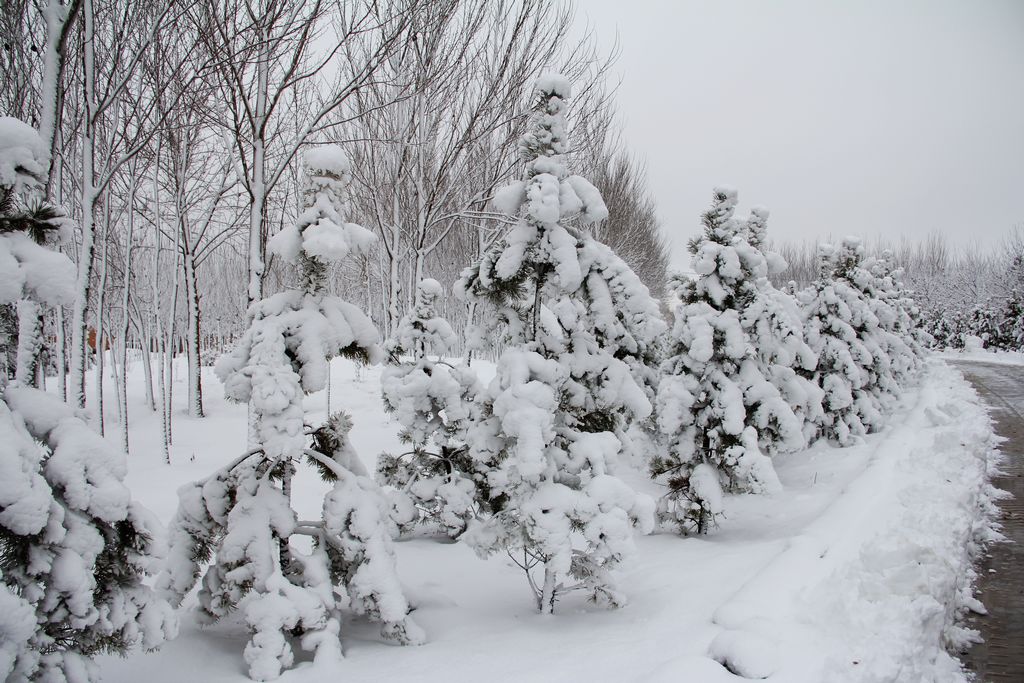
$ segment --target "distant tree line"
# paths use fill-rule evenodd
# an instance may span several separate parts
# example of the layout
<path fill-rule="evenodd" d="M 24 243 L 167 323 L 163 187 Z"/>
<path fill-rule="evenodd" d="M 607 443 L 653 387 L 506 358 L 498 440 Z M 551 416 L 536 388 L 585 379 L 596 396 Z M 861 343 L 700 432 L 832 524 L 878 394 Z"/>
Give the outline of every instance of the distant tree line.
<path fill-rule="evenodd" d="M 1024 350 L 1024 225 L 1012 229 L 993 247 L 955 247 L 941 234 L 935 232 L 922 241 L 903 240 L 896 242 L 881 240 L 867 243 L 868 254 L 886 258 L 901 270 L 902 278 L 920 309 L 921 327 L 932 336 L 936 347 L 963 348 L 966 337 L 979 337 L 986 348 L 998 350 Z M 772 278 L 778 286 L 805 287 L 815 276 L 816 244 L 809 241 L 780 243 L 773 247 L 787 261 L 787 268 Z"/>

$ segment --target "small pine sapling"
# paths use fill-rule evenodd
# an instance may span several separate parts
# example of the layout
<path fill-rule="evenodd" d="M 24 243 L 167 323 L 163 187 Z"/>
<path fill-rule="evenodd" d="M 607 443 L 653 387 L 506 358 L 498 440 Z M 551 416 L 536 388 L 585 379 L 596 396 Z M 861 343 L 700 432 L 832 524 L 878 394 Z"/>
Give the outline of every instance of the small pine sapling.
<path fill-rule="evenodd" d="M 652 408 L 629 363 L 617 356 L 645 359 L 659 330 L 656 305 L 638 279 L 609 251 L 576 225 L 603 219 L 608 213 L 599 192 L 586 179 L 568 174 L 564 158 L 568 150 L 565 110 L 571 87 L 564 77 L 550 74 L 537 80 L 534 113 L 519 147 L 526 166 L 524 179 L 496 193 L 495 209 L 517 217 L 514 226 L 462 274 L 456 292 L 481 309 L 489 305 L 505 328 L 508 343 L 497 364 L 495 377 L 481 397 L 481 414 L 468 434 L 471 456 L 486 472 L 486 492 L 493 514 L 473 522 L 463 538 L 482 556 L 504 551 L 524 570 L 540 612 L 552 614 L 557 599 L 568 591 L 581 590 L 597 603 L 616 607 L 624 602 L 611 573 L 633 550 L 633 525 L 649 532 L 654 505 L 615 476 L 615 466 L 625 447 L 621 437 L 631 423 L 648 418 Z M 544 571 L 540 582 L 534 578 L 535 567 Z"/>
<path fill-rule="evenodd" d="M 885 352 L 878 319 L 866 292 L 872 276 L 862 268 L 863 248 L 858 238 L 845 238 L 840 249 L 820 244 L 818 255 L 818 279 L 799 294 L 798 299 L 804 312 L 808 343 L 818 356 L 816 369 L 804 373 L 824 391 L 822 418 L 818 429 L 820 436 L 847 445 L 856 442 L 858 438 L 884 426 L 883 398 L 893 387 L 890 360 Z"/>
<path fill-rule="evenodd" d="M 669 444 L 665 452 L 651 461 L 651 474 L 669 487 L 658 508 L 663 523 L 704 534 L 722 511 L 723 492 L 774 492 L 780 487 L 775 471 L 761 444 L 768 444 L 768 450 L 795 449 L 804 444 L 804 424 L 773 382 L 772 368 L 790 357 L 765 355 L 765 351 L 782 353 L 781 347 L 762 349 L 756 345 L 783 333 L 778 329 L 784 318 L 772 293 L 767 290 L 768 262 L 757 246 L 750 244 L 748 234 L 761 244 L 767 212 L 756 212 L 752 228 L 733 217 L 738 196 L 733 188 L 716 188 L 712 208 L 703 215 L 704 232 L 690 242 L 695 279 L 677 276 L 672 283 L 679 301 L 670 349 L 658 390 L 658 424 Z"/>
<path fill-rule="evenodd" d="M 298 268 L 297 285 L 257 302 L 250 310 L 250 327 L 232 352 L 219 360 L 216 369 L 229 399 L 250 403 L 256 446 L 206 479 L 181 488 L 179 509 L 171 525 L 171 556 L 159 584 L 178 604 L 202 576 L 199 597 L 202 616 L 212 621 L 240 608 L 252 635 L 243 653 L 253 680 L 274 679 L 295 661 L 291 639 L 298 635 L 301 648 L 315 652 L 316 659 L 336 659 L 341 657 L 340 627 L 342 610 L 368 616 L 382 624 L 382 636 L 404 644 L 423 642 L 423 633 L 408 615 L 409 607 L 397 579 L 391 537 L 394 530 L 388 500 L 367 473 L 349 443 L 350 420 L 338 413 L 314 433 L 314 448 L 308 447 L 302 397 L 325 387 L 331 358 L 340 355 L 376 362 L 382 356 L 372 322 L 355 306 L 325 292 L 328 265 L 365 252 L 374 239 L 366 229 L 346 221 L 346 188 L 352 178 L 348 162 L 339 148 L 330 145 L 305 153 L 304 208 L 295 224 L 275 235 L 267 248 Z M 310 461 L 332 486 L 324 498 L 320 520 L 299 521 L 291 503 L 291 480 L 297 466 Z M 296 535 L 310 538 L 309 544 L 290 542 Z"/>
<path fill-rule="evenodd" d="M 740 312 L 741 324 L 749 336 L 755 349 L 757 363 L 761 371 L 791 409 L 798 422 L 803 425 L 801 439 L 793 432 L 786 433 L 779 429 L 780 423 L 770 420 L 758 424 L 759 444 L 766 453 L 793 452 L 806 446 L 815 437 L 815 428 L 821 417 L 823 392 L 815 383 L 798 372 L 813 370 L 817 362 L 817 357 L 806 342 L 801 311 L 795 297 L 789 292 L 776 289 L 768 277 L 757 277 L 753 296 L 747 300 Z M 768 276 L 784 271 L 787 263 L 777 254 L 767 250 L 767 220 L 770 214 L 764 207 L 754 206 L 746 223 L 746 234 L 749 245 L 763 254 L 766 263 Z"/>
<path fill-rule="evenodd" d="M 891 388 L 892 393 L 899 393 L 920 367 L 926 340 L 920 333 L 919 312 L 910 292 L 906 289 L 901 280 L 902 271 L 894 266 L 892 253 L 887 250 L 878 256 L 865 259 L 862 268 L 871 276 L 870 285 L 863 289 L 879 322 L 883 350 L 890 360 L 890 368 L 894 384 Z"/>
<path fill-rule="evenodd" d="M 396 488 L 403 500 L 397 511 L 414 510 L 411 515 L 398 515 L 406 530 L 420 523 L 435 527 L 454 539 L 464 532 L 469 522 L 487 502 L 485 478 L 479 473 L 466 444 L 466 431 L 476 415 L 475 397 L 481 389 L 475 373 L 468 367 L 448 363 L 440 356 L 455 345 L 456 337 L 451 327 L 436 311 L 436 304 L 444 289 L 435 279 L 425 279 L 418 284 L 415 305 L 399 322 L 394 336 L 384 345 L 390 356 L 390 365 L 382 372 L 381 385 L 385 408 L 394 415 L 402 427 L 400 438 L 411 450 L 400 454 L 382 454 L 378 460 L 377 477 L 381 483 Z"/>

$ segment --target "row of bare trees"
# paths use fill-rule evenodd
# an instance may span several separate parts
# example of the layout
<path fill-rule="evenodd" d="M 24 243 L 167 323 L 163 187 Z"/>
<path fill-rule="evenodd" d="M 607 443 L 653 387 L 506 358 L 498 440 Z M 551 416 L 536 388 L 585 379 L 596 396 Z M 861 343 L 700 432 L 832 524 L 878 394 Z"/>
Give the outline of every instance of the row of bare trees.
<path fill-rule="evenodd" d="M 36 0 L 11 0 L 0 15 L 2 38 L 0 112 L 36 125 L 51 148 L 45 200 L 63 207 L 74 223 L 74 237 L 63 246 L 79 267 L 75 304 L 48 317 L 19 304 L 16 316 L 44 325 L 49 348 L 32 366 L 17 369 L 24 378 L 43 384 L 47 366 L 70 403 L 86 405 L 86 373 L 95 372 L 93 406 L 98 428 L 104 429 L 103 386 L 114 389 L 120 437 L 128 448 L 127 369 L 141 359 L 148 405 L 161 413 L 167 458 L 172 437 L 172 359 L 176 352 L 187 356 L 189 415 L 203 416 L 202 366 L 244 328 L 246 305 L 281 285 L 282 269 L 266 257 L 266 239 L 294 219 L 298 206 L 298 154 L 304 146 L 333 141 L 348 150 L 356 173 L 355 219 L 377 232 L 378 247 L 358 262 L 332 274 L 331 286 L 364 305 L 387 334 L 414 298 L 416 282 L 428 275 L 448 284 L 503 231 L 508 220 L 488 207 L 493 190 L 518 174 L 522 162 L 516 143 L 524 125 L 532 81 L 540 72 L 556 68 L 576 81 L 578 94 L 573 120 L 576 163 L 605 193 L 611 216 L 596 229 L 657 293 L 664 281 L 667 255 L 641 165 L 619 137 L 610 72 L 616 53 L 601 54 L 588 35 L 574 39 L 572 6 L 552 0 Z M 473 312 L 453 302 L 445 313 L 461 329 Z M 11 356 L 16 335 L 13 308 L 0 317 L 11 330 Z"/>

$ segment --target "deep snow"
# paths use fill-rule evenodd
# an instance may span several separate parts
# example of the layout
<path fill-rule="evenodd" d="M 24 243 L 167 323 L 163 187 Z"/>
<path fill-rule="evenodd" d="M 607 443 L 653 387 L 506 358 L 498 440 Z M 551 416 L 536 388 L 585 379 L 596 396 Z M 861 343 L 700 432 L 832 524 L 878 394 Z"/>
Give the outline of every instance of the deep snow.
<path fill-rule="evenodd" d="M 971 553 L 977 552 L 976 540 L 992 538 L 993 491 L 986 483 L 998 460 L 987 413 L 961 374 L 936 359 L 928 363 L 920 386 L 906 392 L 888 430 L 842 450 L 820 443 L 805 451 L 773 458 L 784 489 L 773 495 L 727 496 L 725 520 L 705 538 L 684 538 L 667 533 L 638 538 L 636 558 L 621 572 L 620 585 L 631 602 L 623 609 L 608 612 L 571 597 L 558 603 L 555 616 L 538 616 L 520 570 L 503 556 L 480 561 L 466 545 L 419 538 L 398 543 L 399 571 L 428 643 L 405 648 L 384 642 L 369 621 L 342 624 L 345 661 L 329 670 L 306 661 L 282 676 L 281 681 L 351 680 L 440 681 L 741 681 L 730 671 L 775 681 L 965 681 L 958 664 L 943 648 L 970 639 L 952 623 L 958 611 L 972 605 L 969 593 Z M 162 463 L 158 416 L 142 407 L 142 372 L 136 364 L 130 375 L 129 397 L 134 408 L 127 482 L 135 496 L 167 523 L 177 507 L 176 487 L 207 475 L 245 449 L 245 407 L 227 403 L 213 373 L 204 368 L 207 419 L 192 419 L 176 411 L 171 466 Z M 241 651 L 247 638 L 242 622 L 230 619 L 204 629 L 185 611 L 179 637 L 157 653 L 100 659 L 105 681 L 146 683 L 246 681 Z M 332 406 L 343 406 L 353 417 L 352 441 L 369 470 L 380 451 L 396 448 L 398 425 L 382 411 L 378 368 L 361 368 L 339 358 L 332 365 Z M 324 487 L 308 469 L 294 482 L 299 516 L 317 514 Z M 658 488 L 639 470 L 622 477 L 639 489 L 656 496 Z M 325 400 L 322 392 L 305 400 L 313 424 L 323 420 Z M 184 409 L 184 365 L 175 374 L 177 408 Z"/>

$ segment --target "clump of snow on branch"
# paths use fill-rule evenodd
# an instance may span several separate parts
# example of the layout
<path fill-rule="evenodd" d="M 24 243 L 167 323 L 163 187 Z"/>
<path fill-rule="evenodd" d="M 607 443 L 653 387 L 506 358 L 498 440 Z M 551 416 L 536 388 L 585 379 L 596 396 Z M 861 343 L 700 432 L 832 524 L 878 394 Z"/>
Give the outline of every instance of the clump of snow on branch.
<path fill-rule="evenodd" d="M 45 163 L 47 151 L 37 131 L 31 126 L 16 118 L 5 116 L 0 118 L 0 185 L 20 194 L 28 189 L 38 186 L 39 180 L 45 173 Z"/>
<path fill-rule="evenodd" d="M 0 301 L 7 302 L 23 298 L 52 306 L 69 304 L 74 298 L 76 273 L 74 265 L 67 256 L 37 243 L 27 234 L 19 232 L 0 234 L 0 277 L 3 283 L 0 287 Z"/>

